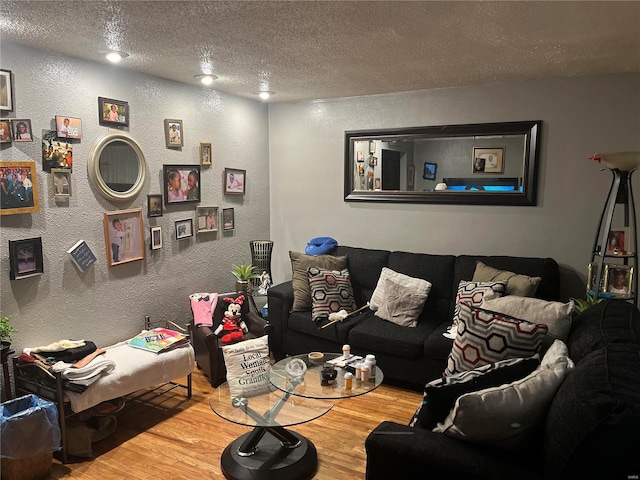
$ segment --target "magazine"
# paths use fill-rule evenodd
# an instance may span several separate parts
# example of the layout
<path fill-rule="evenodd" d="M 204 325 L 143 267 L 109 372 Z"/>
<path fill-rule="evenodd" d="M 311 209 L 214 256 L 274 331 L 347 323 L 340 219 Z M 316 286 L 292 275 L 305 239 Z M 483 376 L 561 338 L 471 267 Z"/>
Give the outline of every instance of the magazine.
<path fill-rule="evenodd" d="M 157 353 L 160 353 L 189 343 L 189 337 L 181 333 L 164 328 L 155 328 L 151 330 L 145 330 L 129 340 L 128 345 L 137 348 Z"/>

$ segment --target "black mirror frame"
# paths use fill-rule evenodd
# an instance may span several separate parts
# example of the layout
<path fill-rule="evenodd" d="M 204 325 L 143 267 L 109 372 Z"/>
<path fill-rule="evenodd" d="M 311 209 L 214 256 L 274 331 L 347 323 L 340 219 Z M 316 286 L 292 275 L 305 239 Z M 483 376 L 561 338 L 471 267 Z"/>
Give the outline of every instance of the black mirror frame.
<path fill-rule="evenodd" d="M 429 126 L 404 128 L 345 131 L 345 138 L 344 202 L 382 202 L 405 203 L 487 205 L 535 206 L 537 202 L 537 172 L 541 127 L 542 121 L 520 121 L 510 122 L 439 126 Z M 353 174 L 355 166 L 353 141 L 376 140 L 393 136 L 409 138 L 439 138 L 502 135 L 516 135 L 525 134 L 525 141 L 523 175 L 523 192 L 489 192 L 475 191 L 471 192 L 449 191 L 418 192 L 414 191 L 353 191 Z"/>

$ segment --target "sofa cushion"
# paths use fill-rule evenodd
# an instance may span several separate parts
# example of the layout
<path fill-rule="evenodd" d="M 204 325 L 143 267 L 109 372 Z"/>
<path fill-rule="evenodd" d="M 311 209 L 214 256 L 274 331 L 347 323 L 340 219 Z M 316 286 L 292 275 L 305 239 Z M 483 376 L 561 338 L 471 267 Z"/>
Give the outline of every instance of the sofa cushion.
<path fill-rule="evenodd" d="M 507 295 L 503 297 L 485 300 L 483 301 L 482 308 L 488 310 L 497 312 L 534 323 L 543 324 L 548 326 L 548 330 L 547 337 L 544 341 L 547 347 L 551 345 L 555 339 L 559 339 L 566 343 L 571 326 L 571 316 L 574 309 L 574 302 L 570 301 L 566 303 L 549 301 L 540 299 L 514 295 Z"/>
<path fill-rule="evenodd" d="M 506 282 L 502 281 L 494 282 L 484 282 L 460 281 L 458 287 L 452 324 L 456 325 L 459 320 L 461 305 L 463 303 L 472 306 L 480 307 L 485 300 L 499 297 L 504 293 L 506 286 Z"/>
<path fill-rule="evenodd" d="M 482 262 L 486 265 L 501 270 L 505 270 L 532 277 L 541 277 L 542 279 L 538 286 L 535 297 L 547 300 L 559 300 L 560 278 L 559 267 L 556 261 L 550 258 L 517 257 L 509 256 L 477 256 L 461 255 L 456 257 L 455 264 L 455 271 L 453 281 L 456 282 L 473 278 L 478 260 Z"/>
<path fill-rule="evenodd" d="M 308 268 L 309 287 L 311 291 L 312 305 L 312 319 L 315 321 L 321 318 L 328 318 L 329 314 L 345 309 L 349 313 L 357 309 L 355 302 L 348 269 L 336 270 L 327 270 L 314 267 Z"/>
<path fill-rule="evenodd" d="M 453 339 L 444 336 L 443 334 L 448 331 L 451 326 L 449 322 L 444 322 L 435 328 L 433 332 L 425 342 L 424 347 L 424 354 L 426 358 L 442 360 L 446 361 L 451 351 L 453 343 Z"/>
<path fill-rule="evenodd" d="M 639 474 L 638 447 L 638 432 L 640 428 L 640 348 L 633 344 L 611 343 L 587 354 L 576 366 L 560 387 L 549 409 L 546 421 L 544 442 L 545 470 L 549 478 L 575 479 L 588 478 L 629 478 L 629 474 Z"/>
<path fill-rule="evenodd" d="M 419 322 L 437 319 L 438 324 L 444 320 L 451 318 L 450 303 L 456 292 L 453 282 L 453 276 L 455 261 L 455 257 L 448 255 L 435 255 L 404 252 L 392 252 L 389 256 L 388 267 L 394 271 L 416 278 L 424 279 L 432 284 L 430 291 L 421 316 Z"/>
<path fill-rule="evenodd" d="M 640 313 L 634 305 L 624 300 L 605 300 L 589 308 L 574 318 L 572 327 L 567 342 L 572 358 L 577 362 L 595 350 L 612 343 L 632 343 L 640 346 Z"/>
<path fill-rule="evenodd" d="M 427 293 L 414 291 L 396 283 L 390 280 L 386 280 L 385 298 L 380 307 L 374 314 L 378 317 L 403 327 L 413 327 L 417 326 L 418 320 L 427 297 Z"/>
<path fill-rule="evenodd" d="M 301 311 L 310 310 L 312 306 L 311 295 L 308 279 L 307 268 L 314 267 L 330 270 L 341 270 L 347 267 L 347 261 L 346 257 L 337 257 L 330 255 L 322 255 L 316 256 L 306 255 L 302 253 L 289 251 L 292 267 L 292 282 L 294 298 L 293 301 L 292 311 Z"/>
<path fill-rule="evenodd" d="M 461 440 L 487 443 L 509 449 L 514 449 L 524 446 L 537 429 L 541 426 L 548 408 L 568 372 L 574 365 L 568 355 L 568 349 L 562 341 L 556 340 L 545 355 L 539 367 L 524 378 L 502 385 L 464 394 L 457 399 L 454 407 L 445 420 L 432 430 Z"/>
<path fill-rule="evenodd" d="M 432 333 L 433 327 L 426 323 L 420 323 L 414 328 L 404 328 L 376 317 L 373 312 L 369 311 L 362 316 L 362 320 L 349 331 L 348 341 L 353 351 L 364 353 L 386 354 L 398 357 L 413 359 L 423 358 L 423 348 L 425 340 Z"/>
<path fill-rule="evenodd" d="M 537 353 L 542 341 L 548 330 L 546 325 L 532 323 L 494 312 L 489 311 L 463 303 L 461 306 L 457 332 L 444 374 L 449 375 L 472 369 L 485 364 L 493 363 L 506 358 L 523 357 L 529 357 Z"/>
<path fill-rule="evenodd" d="M 350 317 L 342 322 L 338 322 L 326 328 L 320 328 L 325 322 L 316 322 L 312 321 L 311 312 L 306 311 L 304 312 L 293 312 L 289 315 L 287 323 L 287 329 L 293 333 L 299 334 L 300 333 L 332 342 L 336 343 L 336 350 L 342 345 L 348 342 L 348 331 L 352 328 L 359 322 L 358 316 Z M 302 353 L 297 350 L 296 353 Z"/>
<path fill-rule="evenodd" d="M 480 261 L 477 261 L 475 271 L 471 281 L 479 282 L 506 281 L 507 283 L 505 295 L 516 295 L 528 297 L 534 296 L 542 277 L 532 277 L 525 275 L 519 274 L 506 270 L 497 269 L 489 266 Z"/>
<path fill-rule="evenodd" d="M 420 278 L 416 278 L 394 271 L 388 267 L 383 267 L 381 273 L 370 301 L 370 309 L 376 311 L 387 299 L 387 281 L 389 280 L 409 291 L 420 295 L 424 295 L 424 299 L 426 300 L 432 285 L 426 280 Z"/>
<path fill-rule="evenodd" d="M 479 367 L 475 369 L 440 378 L 428 383 L 424 388 L 423 401 L 411 420 L 410 425 L 431 430 L 439 423 L 443 422 L 454 406 L 456 399 L 463 394 L 510 383 L 516 380 L 524 378 L 536 369 L 540 363 L 539 357 L 535 354 L 533 357 L 508 359 Z"/>
<path fill-rule="evenodd" d="M 350 272 L 352 284 L 357 305 L 360 306 L 365 305 L 370 300 L 379 278 L 383 267 L 388 266 L 390 252 L 385 250 L 380 250 L 343 246 L 339 246 L 332 251 L 332 255 L 347 256 L 347 267 Z"/>

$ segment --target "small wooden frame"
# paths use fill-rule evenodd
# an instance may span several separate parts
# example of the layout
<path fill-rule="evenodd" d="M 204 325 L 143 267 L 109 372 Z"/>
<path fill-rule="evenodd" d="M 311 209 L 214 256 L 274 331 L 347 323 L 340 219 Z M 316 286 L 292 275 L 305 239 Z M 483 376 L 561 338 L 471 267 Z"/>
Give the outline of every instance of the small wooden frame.
<path fill-rule="evenodd" d="M 6 215 L 39 212 L 39 207 L 37 177 L 35 162 L 0 162 L 0 178 L 3 174 L 10 175 L 18 175 L 21 179 L 21 186 L 16 187 L 12 187 L 6 196 L 3 194 L 0 209 L 0 215 Z"/>
<path fill-rule="evenodd" d="M 142 210 L 141 208 L 115 211 L 104 213 L 104 222 L 105 240 L 107 256 L 107 262 L 110 267 L 144 259 L 145 255 Z"/>

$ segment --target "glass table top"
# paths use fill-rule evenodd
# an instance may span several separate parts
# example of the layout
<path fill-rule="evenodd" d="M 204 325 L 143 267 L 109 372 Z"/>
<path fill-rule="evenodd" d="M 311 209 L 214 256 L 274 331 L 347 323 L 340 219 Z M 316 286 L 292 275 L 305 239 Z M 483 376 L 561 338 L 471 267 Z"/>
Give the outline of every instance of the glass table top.
<path fill-rule="evenodd" d="M 209 401 L 210 406 L 215 413 L 226 420 L 238 424 L 251 427 L 268 427 L 279 426 L 286 427 L 305 423 L 320 417 L 326 413 L 333 407 L 333 403 L 323 400 L 314 400 L 290 395 L 271 386 L 270 392 L 250 397 L 232 398 L 228 385 L 224 383 L 217 388 L 211 393 Z"/>
<path fill-rule="evenodd" d="M 351 389 L 346 389 L 344 375 L 347 371 L 343 368 L 336 367 L 337 376 L 331 385 L 322 385 L 321 370 L 328 361 L 339 359 L 342 354 L 330 353 L 324 353 L 324 359 L 318 363 L 310 361 L 307 354 L 288 357 L 274 364 L 271 368 L 269 374 L 269 380 L 275 387 L 282 391 L 287 391 L 295 384 L 295 388 L 291 392 L 292 396 L 304 397 L 312 399 L 340 399 L 362 395 L 375 389 L 383 382 L 384 376 L 382 370 L 376 366 L 375 371 L 375 376 L 366 381 L 353 379 Z M 308 366 L 302 380 L 293 378 L 286 370 L 287 365 L 296 358 L 302 361 Z"/>

